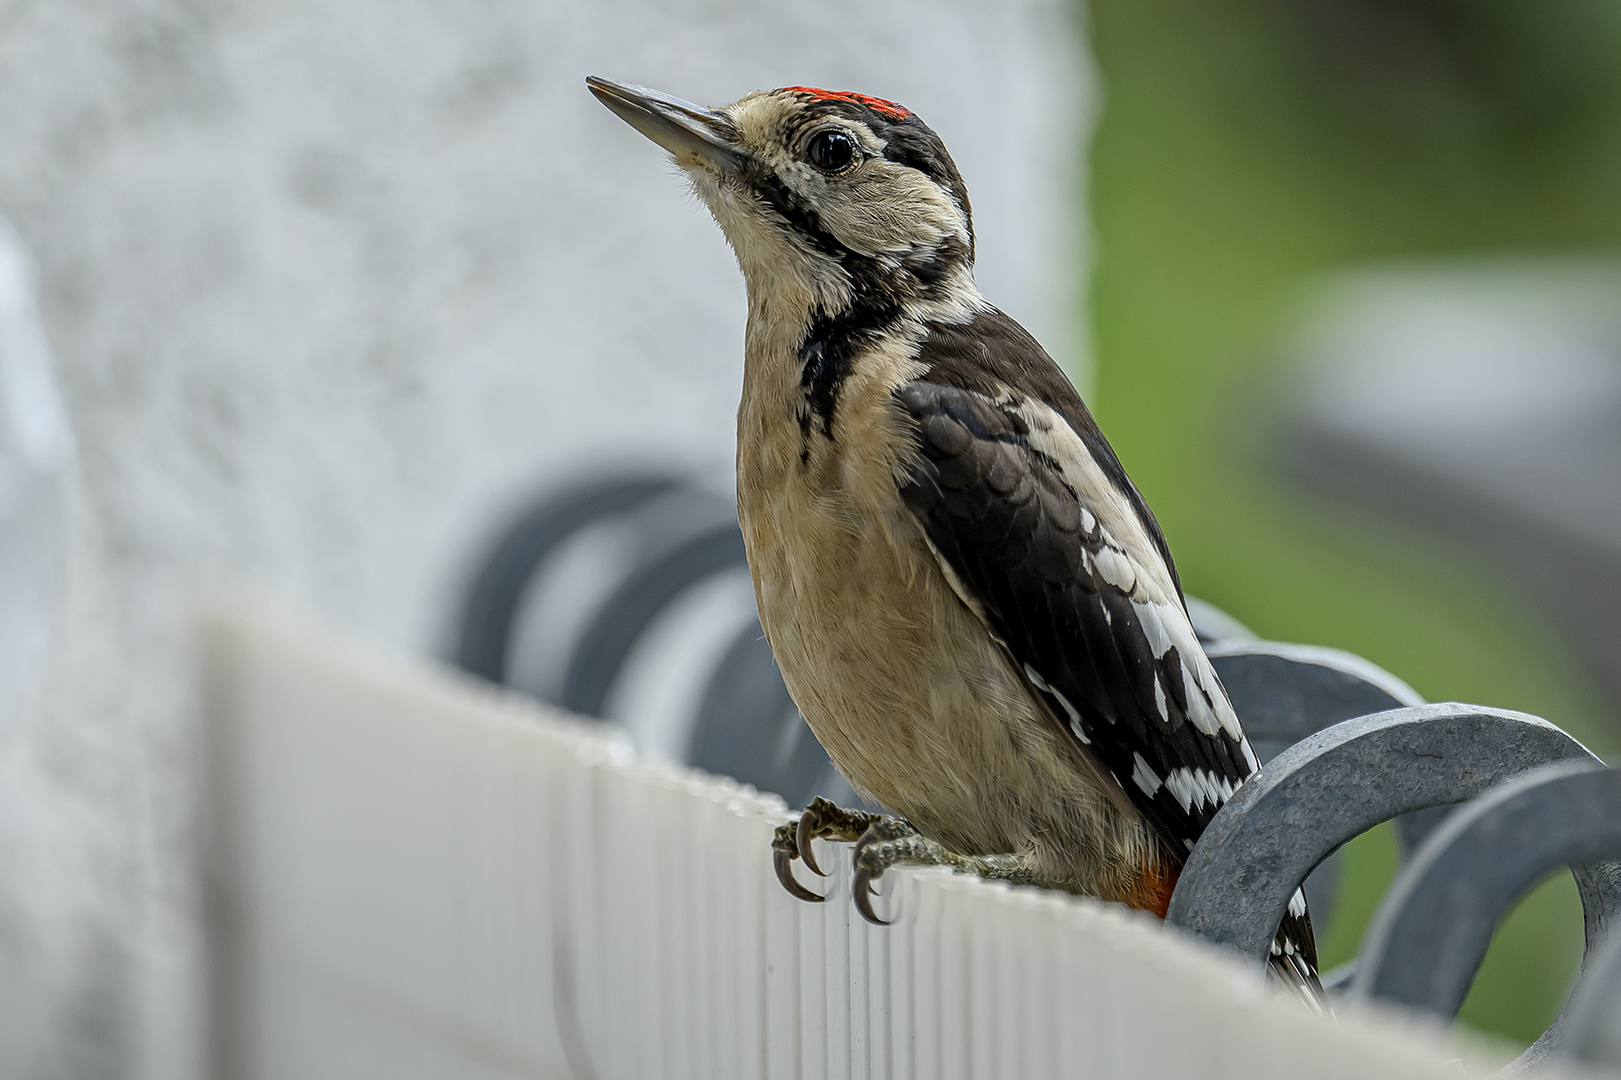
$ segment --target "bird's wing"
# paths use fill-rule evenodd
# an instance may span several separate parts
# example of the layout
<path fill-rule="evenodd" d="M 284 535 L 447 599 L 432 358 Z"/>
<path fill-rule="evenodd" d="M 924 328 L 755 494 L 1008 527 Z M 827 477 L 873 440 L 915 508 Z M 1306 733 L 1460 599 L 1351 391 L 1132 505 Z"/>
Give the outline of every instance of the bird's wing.
<path fill-rule="evenodd" d="M 1157 832 L 1170 858 L 1179 865 L 1221 805 L 1259 765 L 1222 687 L 1193 630 L 1160 528 L 1071 385 L 1032 337 L 1001 312 L 986 311 L 966 325 L 932 325 L 917 357 L 926 372 L 896 389 L 896 400 L 916 424 L 918 448 L 901 482 L 903 500 L 919 521 L 949 583 L 984 623 L 1087 757 L 1115 781 Z M 1314 971 L 1315 953 L 1302 900 L 1298 917 L 1291 911 L 1278 948 L 1298 949 Z"/>
<path fill-rule="evenodd" d="M 921 524 L 948 579 L 1009 652 L 1020 670 L 1084 749 L 1122 788 L 1180 862 L 1235 786 L 1258 766 L 1229 702 L 1194 633 L 1158 529 L 1072 388 L 1033 339 L 1000 313 L 986 313 L 964 326 L 934 326 L 919 355 L 928 372 L 896 390 L 897 400 L 918 425 L 919 450 L 901 494 Z"/>

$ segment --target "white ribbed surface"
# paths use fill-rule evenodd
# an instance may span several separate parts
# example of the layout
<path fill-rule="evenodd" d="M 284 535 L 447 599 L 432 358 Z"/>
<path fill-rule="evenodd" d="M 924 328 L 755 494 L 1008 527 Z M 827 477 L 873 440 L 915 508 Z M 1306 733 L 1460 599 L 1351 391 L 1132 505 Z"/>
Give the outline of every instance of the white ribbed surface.
<path fill-rule="evenodd" d="M 1442 1042 L 1378 1020 L 1324 1021 L 1143 917 L 1095 902 L 1038 894 L 935 871 L 890 875 L 880 909 L 898 917 L 888 929 L 864 925 L 849 906 L 846 859 L 829 849 L 834 904 L 793 902 L 773 880 L 767 844 L 784 811 L 776 799 L 689 772 L 635 762 L 616 738 L 409 665 L 356 655 L 332 641 L 240 606 L 218 610 L 205 625 L 215 785 L 211 868 L 216 954 L 216 1077 L 282 1080 L 535 1077 L 710 1078 L 1229 1077 L 1233 1080 L 1458 1077 Z"/>

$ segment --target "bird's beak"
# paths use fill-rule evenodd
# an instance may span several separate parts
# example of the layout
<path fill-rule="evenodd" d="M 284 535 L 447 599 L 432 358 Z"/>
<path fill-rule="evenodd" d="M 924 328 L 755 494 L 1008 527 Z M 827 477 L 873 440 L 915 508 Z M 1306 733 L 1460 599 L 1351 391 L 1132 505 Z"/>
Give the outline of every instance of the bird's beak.
<path fill-rule="evenodd" d="M 589 75 L 585 81 L 596 98 L 638 131 L 679 158 L 694 155 L 724 173 L 735 173 L 741 170 L 747 156 L 730 140 L 731 123 L 721 114 L 684 100 L 644 87 L 619 83 Z"/>

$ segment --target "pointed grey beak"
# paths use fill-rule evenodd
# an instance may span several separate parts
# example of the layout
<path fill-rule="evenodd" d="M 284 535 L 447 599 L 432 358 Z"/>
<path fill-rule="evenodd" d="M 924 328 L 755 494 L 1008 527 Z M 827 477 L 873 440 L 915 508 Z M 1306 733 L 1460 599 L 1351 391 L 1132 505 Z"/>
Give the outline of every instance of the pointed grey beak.
<path fill-rule="evenodd" d="M 638 131 L 677 157 L 693 154 L 725 173 L 735 173 L 742 168 L 747 156 L 730 141 L 731 124 L 724 116 L 712 110 L 648 88 L 615 82 L 595 76 L 587 76 L 586 83 L 597 99 Z"/>

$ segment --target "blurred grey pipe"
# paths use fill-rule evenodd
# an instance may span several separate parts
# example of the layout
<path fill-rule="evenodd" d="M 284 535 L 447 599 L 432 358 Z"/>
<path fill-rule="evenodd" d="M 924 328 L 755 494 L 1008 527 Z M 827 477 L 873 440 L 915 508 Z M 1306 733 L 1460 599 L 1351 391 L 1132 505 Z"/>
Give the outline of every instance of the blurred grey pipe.
<path fill-rule="evenodd" d="M 63 527 L 63 479 L 74 448 L 67 416 L 52 373 L 48 348 L 35 308 L 33 265 L 19 237 L 4 219 L 0 217 L 0 707 L 0 717 L 10 717 L 23 690 L 30 658 L 44 627 L 48 599 Z"/>

